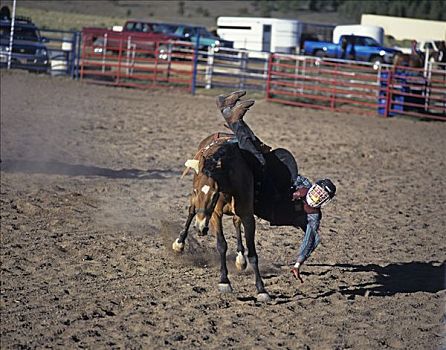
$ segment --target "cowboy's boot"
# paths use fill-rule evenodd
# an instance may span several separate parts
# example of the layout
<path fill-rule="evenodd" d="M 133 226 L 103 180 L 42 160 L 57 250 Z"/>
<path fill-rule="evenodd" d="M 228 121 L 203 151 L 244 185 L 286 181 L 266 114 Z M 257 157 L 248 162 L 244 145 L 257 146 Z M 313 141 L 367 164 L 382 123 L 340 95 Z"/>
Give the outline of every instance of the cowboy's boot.
<path fill-rule="evenodd" d="M 228 95 L 219 95 L 216 100 L 217 106 L 222 113 L 224 109 L 229 107 L 230 108 L 234 107 L 237 102 L 240 98 L 246 94 L 246 91 L 242 90 L 238 91 L 235 91 Z"/>
<path fill-rule="evenodd" d="M 230 127 L 232 123 L 234 123 L 242 119 L 251 106 L 253 106 L 255 102 L 254 100 L 244 100 L 246 101 L 241 101 L 233 107 L 232 108 L 226 107 L 222 112 L 223 116 L 229 125 Z"/>

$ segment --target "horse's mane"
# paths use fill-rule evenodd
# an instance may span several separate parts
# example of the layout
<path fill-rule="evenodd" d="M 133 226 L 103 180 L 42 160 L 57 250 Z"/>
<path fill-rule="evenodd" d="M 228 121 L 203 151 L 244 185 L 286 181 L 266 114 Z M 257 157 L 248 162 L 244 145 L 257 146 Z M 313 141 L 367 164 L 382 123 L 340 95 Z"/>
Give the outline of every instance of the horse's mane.
<path fill-rule="evenodd" d="M 235 152 L 238 147 L 236 143 L 230 142 L 226 142 L 221 144 L 211 147 L 207 153 L 203 156 L 202 161 L 203 163 L 201 171 L 207 176 L 213 178 L 219 184 L 220 188 L 224 187 L 227 182 L 229 171 L 235 159 Z"/>

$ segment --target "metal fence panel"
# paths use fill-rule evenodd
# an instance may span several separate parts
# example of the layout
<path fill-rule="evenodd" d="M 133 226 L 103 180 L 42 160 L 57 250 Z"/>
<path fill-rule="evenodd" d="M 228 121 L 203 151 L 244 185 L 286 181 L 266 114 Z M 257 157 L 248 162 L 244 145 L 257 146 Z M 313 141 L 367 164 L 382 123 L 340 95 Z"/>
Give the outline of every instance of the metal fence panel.
<path fill-rule="evenodd" d="M 99 83 L 141 88 L 166 87 L 176 87 L 191 90 L 193 71 L 193 45 L 188 42 L 156 41 L 135 42 L 131 36 L 111 37 L 106 34 L 89 31 L 82 34 L 82 50 L 80 64 L 80 78 L 93 80 Z"/>
<path fill-rule="evenodd" d="M 270 58 L 266 92 L 268 100 L 297 106 L 338 111 L 353 111 L 363 114 L 380 114 L 386 116 L 401 114 L 434 119 L 446 119 L 445 109 L 446 83 L 445 70 L 431 64 L 425 69 L 417 69 L 359 62 L 324 59 L 301 56 L 273 54 Z"/>

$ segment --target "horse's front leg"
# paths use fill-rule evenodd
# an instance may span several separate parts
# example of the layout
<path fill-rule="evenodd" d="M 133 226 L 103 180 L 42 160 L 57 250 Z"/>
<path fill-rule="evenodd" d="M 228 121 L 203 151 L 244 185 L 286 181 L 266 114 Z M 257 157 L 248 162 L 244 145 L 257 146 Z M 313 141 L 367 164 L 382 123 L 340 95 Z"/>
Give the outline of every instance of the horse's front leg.
<path fill-rule="evenodd" d="M 232 287 L 228 278 L 228 271 L 226 261 L 227 246 L 227 242 L 224 236 L 223 231 L 222 218 L 222 214 L 214 212 L 211 219 L 211 226 L 216 235 L 217 239 L 217 249 L 219 253 L 220 257 L 220 274 L 219 291 L 223 293 L 227 293 L 232 292 Z"/>
<path fill-rule="evenodd" d="M 189 213 L 184 228 L 180 233 L 179 237 L 174 241 L 172 245 L 172 249 L 176 252 L 181 253 L 184 249 L 185 241 L 187 237 L 190 226 L 193 219 L 196 213 L 194 204 L 189 207 Z"/>
<path fill-rule="evenodd" d="M 253 215 L 247 215 L 241 218 L 244 228 L 246 244 L 248 251 L 248 258 L 249 262 L 252 267 L 255 274 L 255 279 L 256 287 L 258 294 L 257 298 L 259 301 L 266 302 L 271 300 L 271 299 L 264 286 L 260 273 L 258 265 L 258 258 L 255 247 L 255 220 Z"/>
<path fill-rule="evenodd" d="M 242 271 L 247 268 L 247 262 L 244 255 L 244 248 L 242 239 L 241 228 L 241 218 L 236 215 L 234 215 L 232 219 L 233 219 L 233 224 L 235 228 L 236 232 L 237 242 L 237 255 L 235 264 L 237 269 L 237 270 Z"/>

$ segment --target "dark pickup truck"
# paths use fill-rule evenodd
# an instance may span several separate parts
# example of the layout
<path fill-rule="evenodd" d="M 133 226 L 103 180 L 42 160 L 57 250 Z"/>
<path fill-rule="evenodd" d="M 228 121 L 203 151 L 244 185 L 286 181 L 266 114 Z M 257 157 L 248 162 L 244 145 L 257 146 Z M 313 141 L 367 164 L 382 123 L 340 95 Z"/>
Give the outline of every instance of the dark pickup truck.
<path fill-rule="evenodd" d="M 369 62 L 392 63 L 394 55 L 402 51 L 381 46 L 380 44 L 370 37 L 350 35 L 345 35 L 340 37 L 339 44 L 329 42 L 309 41 L 305 41 L 303 52 L 306 55 L 321 57 L 335 58 Z"/>
<path fill-rule="evenodd" d="M 27 69 L 28 71 L 43 72 L 48 72 L 50 67 L 50 59 L 48 54 L 48 50 L 45 44 L 48 40 L 40 35 L 40 31 L 34 23 L 29 18 L 16 16 L 15 20 L 11 58 L 11 68 Z M 8 63 L 10 46 L 11 19 L 3 17 L 0 21 L 0 67 L 6 67 Z"/>
<path fill-rule="evenodd" d="M 104 49 L 108 51 L 116 52 L 120 51 L 122 52 L 131 49 L 144 54 L 153 54 L 157 53 L 158 57 L 163 58 L 167 57 L 167 42 L 172 41 L 178 41 L 182 39 L 179 36 L 162 32 L 151 23 L 134 20 L 128 20 L 123 27 L 122 31 L 118 31 L 104 28 L 87 27 L 82 30 L 85 45 L 94 47 L 94 53 L 103 53 Z"/>

